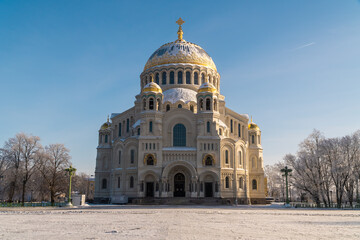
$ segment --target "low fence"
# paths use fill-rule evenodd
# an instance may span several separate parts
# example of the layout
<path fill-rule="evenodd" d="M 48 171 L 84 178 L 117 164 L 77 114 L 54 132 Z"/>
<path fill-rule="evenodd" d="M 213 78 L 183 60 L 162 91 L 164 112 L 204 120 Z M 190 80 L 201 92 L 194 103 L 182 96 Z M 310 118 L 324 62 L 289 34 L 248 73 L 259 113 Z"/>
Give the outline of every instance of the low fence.
<path fill-rule="evenodd" d="M 337 204 L 335 203 L 331 203 L 330 205 L 326 205 L 322 203 L 321 203 L 319 207 L 316 203 L 290 203 L 291 206 L 297 208 L 332 208 L 339 209 Z M 360 209 L 360 203 L 355 203 L 351 206 L 350 204 L 344 204 L 346 203 L 342 204 L 341 205 L 340 209 Z"/>
<path fill-rule="evenodd" d="M 23 206 L 22 203 L 12 203 L 2 202 L 4 203 L 0 203 L 0 207 L 49 207 L 53 206 L 60 207 L 65 206 L 67 204 L 66 202 L 54 203 L 54 205 L 51 205 L 51 202 L 25 202 Z"/>

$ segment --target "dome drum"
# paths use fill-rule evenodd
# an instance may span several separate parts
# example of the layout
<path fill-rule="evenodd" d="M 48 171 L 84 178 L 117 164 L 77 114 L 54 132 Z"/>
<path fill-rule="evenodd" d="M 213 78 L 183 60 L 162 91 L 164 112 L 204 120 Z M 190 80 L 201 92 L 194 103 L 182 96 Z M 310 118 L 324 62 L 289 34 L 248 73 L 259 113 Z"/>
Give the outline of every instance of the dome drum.
<path fill-rule="evenodd" d="M 183 87 L 192 89 L 197 90 L 202 83 L 208 82 L 215 86 L 219 92 L 220 86 L 220 75 L 214 70 L 203 67 L 195 66 L 189 66 L 185 64 L 180 65 L 173 65 L 158 67 L 154 68 L 149 71 L 143 72 L 140 77 L 141 81 L 141 86 L 142 90 L 152 79 L 157 84 L 164 90 L 174 87 Z"/>

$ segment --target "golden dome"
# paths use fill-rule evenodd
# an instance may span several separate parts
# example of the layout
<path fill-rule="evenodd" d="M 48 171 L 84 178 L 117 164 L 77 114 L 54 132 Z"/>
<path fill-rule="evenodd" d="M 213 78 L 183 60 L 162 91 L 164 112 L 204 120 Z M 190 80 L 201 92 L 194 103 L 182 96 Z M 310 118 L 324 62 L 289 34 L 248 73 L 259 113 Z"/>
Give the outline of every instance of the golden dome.
<path fill-rule="evenodd" d="M 101 126 L 101 130 L 105 130 L 111 126 L 111 124 L 107 122 L 105 123 Z"/>
<path fill-rule="evenodd" d="M 106 122 L 101 126 L 100 130 L 105 130 L 111 127 L 111 123 L 109 121 L 109 115 L 107 118 L 107 122 Z"/>
<path fill-rule="evenodd" d="M 252 116 L 251 119 L 251 123 L 248 124 L 248 129 L 251 130 L 260 130 L 260 129 L 257 124 L 255 124 L 252 120 Z"/>
<path fill-rule="evenodd" d="M 209 83 L 205 82 L 207 83 L 203 83 L 200 87 L 199 86 L 198 93 L 207 92 L 216 93 L 217 91 L 217 90 L 213 84 Z"/>
<path fill-rule="evenodd" d="M 162 90 L 160 86 L 154 82 L 150 82 L 143 88 L 142 92 L 151 92 L 162 93 Z"/>
<path fill-rule="evenodd" d="M 217 71 L 216 67 L 211 57 L 206 53 L 204 49 L 197 45 L 186 41 L 182 39 L 175 40 L 176 41 L 163 45 L 152 54 L 148 60 L 144 68 L 144 71 L 152 67 L 157 66 L 168 64 L 184 63 L 187 64 L 194 64 L 208 67 L 216 71 Z"/>

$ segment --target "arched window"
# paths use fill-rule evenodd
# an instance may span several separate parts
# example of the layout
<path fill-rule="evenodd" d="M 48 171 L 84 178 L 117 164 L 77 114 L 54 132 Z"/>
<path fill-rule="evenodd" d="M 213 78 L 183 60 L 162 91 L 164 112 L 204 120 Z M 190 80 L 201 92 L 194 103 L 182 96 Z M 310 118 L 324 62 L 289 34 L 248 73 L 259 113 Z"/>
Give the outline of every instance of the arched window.
<path fill-rule="evenodd" d="M 212 83 L 211 80 L 211 76 L 208 76 L 208 83 Z"/>
<path fill-rule="evenodd" d="M 255 142 L 255 138 L 254 135 L 250 136 L 252 137 L 252 144 L 256 143 Z"/>
<path fill-rule="evenodd" d="M 163 72 L 162 75 L 162 85 L 166 85 L 166 80 L 167 82 L 166 76 L 166 72 Z"/>
<path fill-rule="evenodd" d="M 121 180 L 121 178 L 119 176 L 118 178 L 117 181 L 118 179 L 117 184 L 118 184 L 117 188 L 120 188 L 121 184 L 120 186 Z"/>
<path fill-rule="evenodd" d="M 119 123 L 119 127 L 118 136 L 120 137 L 122 133 L 122 127 L 121 123 Z"/>
<path fill-rule="evenodd" d="M 159 73 L 156 73 L 155 77 L 155 81 L 158 85 L 159 83 Z"/>
<path fill-rule="evenodd" d="M 170 105 L 166 105 L 166 111 L 170 111 Z"/>
<path fill-rule="evenodd" d="M 214 109 L 213 107 L 214 111 L 217 111 L 217 102 L 215 98 L 214 100 Z"/>
<path fill-rule="evenodd" d="M 256 168 L 256 159 L 254 156 L 252 159 L 252 168 Z"/>
<path fill-rule="evenodd" d="M 212 156 L 207 156 L 207 158 L 205 160 L 205 166 L 212 166 L 213 165 L 213 161 L 211 157 Z"/>
<path fill-rule="evenodd" d="M 102 135 L 100 133 L 99 138 L 99 143 L 102 143 Z"/>
<path fill-rule="evenodd" d="M 223 129 L 219 128 L 219 133 L 220 137 L 222 134 L 222 130 Z"/>
<path fill-rule="evenodd" d="M 108 143 L 108 135 L 105 135 L 105 143 Z"/>
<path fill-rule="evenodd" d="M 134 187 L 134 177 L 132 176 L 131 175 L 130 180 L 129 186 L 130 185 L 129 187 L 132 188 Z"/>
<path fill-rule="evenodd" d="M 146 99 L 144 97 L 143 102 L 143 110 L 146 110 Z"/>
<path fill-rule="evenodd" d="M 186 84 L 190 84 L 191 83 L 190 76 L 190 72 L 187 71 L 186 74 Z"/>
<path fill-rule="evenodd" d="M 229 176 L 225 177 L 225 188 L 229 188 L 229 177 L 227 177 Z"/>
<path fill-rule="evenodd" d="M 178 108 L 182 108 L 182 105 L 180 104 L 178 104 Z"/>
<path fill-rule="evenodd" d="M 240 139 L 241 135 L 241 126 L 242 125 L 238 124 L 238 136 Z"/>
<path fill-rule="evenodd" d="M 196 71 L 194 74 L 194 84 L 198 85 L 198 74 Z"/>
<path fill-rule="evenodd" d="M 239 188 L 242 189 L 243 189 L 243 177 L 240 177 L 239 182 Z"/>
<path fill-rule="evenodd" d="M 176 124 L 173 129 L 173 146 L 178 146 L 185 147 L 186 145 L 186 129 L 184 125 L 182 124 Z"/>
<path fill-rule="evenodd" d="M 152 156 L 153 155 L 149 155 L 146 160 L 146 165 L 154 165 L 154 160 Z"/>
<path fill-rule="evenodd" d="M 178 73 L 178 84 L 182 84 L 183 82 L 183 73 L 184 72 L 180 71 Z"/>
<path fill-rule="evenodd" d="M 231 118 L 230 123 L 231 134 L 232 132 L 233 134 L 233 120 Z"/>
<path fill-rule="evenodd" d="M 130 152 L 130 163 L 133 164 L 135 160 L 135 150 L 132 149 Z"/>
<path fill-rule="evenodd" d="M 102 189 L 106 189 L 107 187 L 107 179 L 102 179 Z"/>
<path fill-rule="evenodd" d="M 159 98 L 157 100 L 157 110 L 160 111 L 161 109 L 161 102 Z"/>
<path fill-rule="evenodd" d="M 141 130 L 140 127 L 137 129 L 137 135 L 140 135 Z"/>
<path fill-rule="evenodd" d="M 130 123 L 128 118 L 126 124 L 127 124 L 126 129 L 127 132 L 129 132 L 130 127 Z"/>
<path fill-rule="evenodd" d="M 253 190 L 257 190 L 257 182 L 254 178 L 252 181 L 252 188 Z"/>
<path fill-rule="evenodd" d="M 239 151 L 239 165 L 242 165 L 242 153 L 243 152 Z"/>
<path fill-rule="evenodd" d="M 153 130 L 153 123 L 151 120 L 149 123 L 149 132 L 152 132 Z"/>
<path fill-rule="evenodd" d="M 205 77 L 204 72 L 201 76 L 201 83 L 202 85 L 205 81 Z"/>
<path fill-rule="evenodd" d="M 153 110 L 154 108 L 154 100 L 155 99 L 151 98 L 149 100 L 149 110 Z"/>
<path fill-rule="evenodd" d="M 121 156 L 122 152 L 120 150 L 118 153 L 118 164 L 121 165 Z"/>
<path fill-rule="evenodd" d="M 170 84 L 174 84 L 174 73 L 172 70 L 170 73 Z"/>
<path fill-rule="evenodd" d="M 192 105 L 190 105 L 190 111 L 193 112 L 194 112 L 194 106 Z"/>
<path fill-rule="evenodd" d="M 210 110 L 210 104 L 211 106 L 210 100 L 208 97 L 206 100 L 206 110 Z"/>
<path fill-rule="evenodd" d="M 208 120 L 207 125 L 207 133 L 210 133 L 210 122 Z"/>
<path fill-rule="evenodd" d="M 200 102 L 200 110 L 203 110 L 203 99 L 201 97 Z"/>
<path fill-rule="evenodd" d="M 225 163 L 228 164 L 229 164 L 229 151 L 227 150 L 225 150 Z"/>

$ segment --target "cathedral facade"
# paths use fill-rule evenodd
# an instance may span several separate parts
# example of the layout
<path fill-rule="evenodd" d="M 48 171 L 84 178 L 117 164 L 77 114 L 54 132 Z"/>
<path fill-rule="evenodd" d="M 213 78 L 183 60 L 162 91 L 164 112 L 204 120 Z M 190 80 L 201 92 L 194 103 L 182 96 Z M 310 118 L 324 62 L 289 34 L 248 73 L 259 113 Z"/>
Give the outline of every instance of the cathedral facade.
<path fill-rule="evenodd" d="M 165 199 L 180 197 L 191 199 L 217 199 L 228 202 L 243 204 L 265 203 L 265 184 L 263 164 L 263 150 L 261 144 L 261 132 L 258 126 L 249 119 L 248 115 L 236 113 L 225 106 L 225 98 L 220 92 L 220 76 L 212 59 L 200 46 L 183 40 L 182 22 L 179 18 L 178 40 L 163 45 L 150 56 L 140 76 L 140 92 L 137 96 L 133 107 L 121 113 L 113 113 L 101 127 L 99 131 L 95 175 L 95 202 L 105 202 L 120 203 L 124 196 L 130 200 L 149 199 Z"/>

